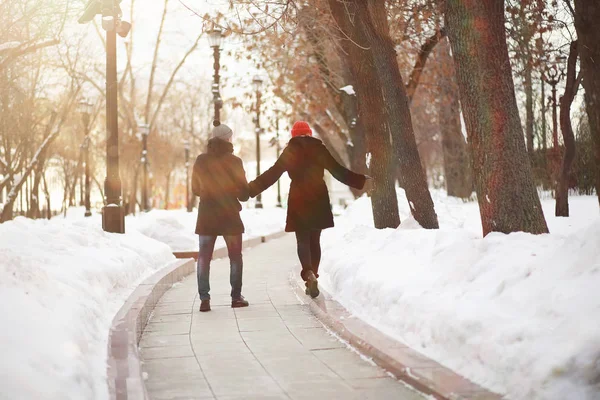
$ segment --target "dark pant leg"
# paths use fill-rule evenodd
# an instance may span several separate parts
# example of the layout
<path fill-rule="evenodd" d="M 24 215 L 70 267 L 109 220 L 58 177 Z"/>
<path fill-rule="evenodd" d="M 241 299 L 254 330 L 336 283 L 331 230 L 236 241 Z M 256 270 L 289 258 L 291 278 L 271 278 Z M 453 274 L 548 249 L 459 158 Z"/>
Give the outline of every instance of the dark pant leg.
<path fill-rule="evenodd" d="M 319 277 L 318 272 L 321 259 L 321 247 L 320 242 L 321 234 L 322 230 L 315 230 L 310 232 L 310 237 L 311 259 L 311 263 L 312 269 L 316 277 Z"/>
<path fill-rule="evenodd" d="M 296 231 L 297 249 L 298 256 L 302 267 L 301 276 L 304 281 L 307 280 L 306 276 L 306 272 L 312 270 L 311 249 L 311 232 L 309 231 Z"/>
<path fill-rule="evenodd" d="M 209 277 L 210 273 L 210 265 L 216 240 L 216 236 L 211 236 L 199 235 L 199 253 L 197 267 L 198 290 L 201 301 L 210 299 L 209 291 L 210 291 Z"/>
<path fill-rule="evenodd" d="M 232 299 L 237 299 L 241 297 L 242 283 L 243 269 L 242 246 L 242 234 L 237 235 L 225 236 L 224 237 L 228 250 L 228 254 L 230 261 L 230 273 L 231 295 Z"/>

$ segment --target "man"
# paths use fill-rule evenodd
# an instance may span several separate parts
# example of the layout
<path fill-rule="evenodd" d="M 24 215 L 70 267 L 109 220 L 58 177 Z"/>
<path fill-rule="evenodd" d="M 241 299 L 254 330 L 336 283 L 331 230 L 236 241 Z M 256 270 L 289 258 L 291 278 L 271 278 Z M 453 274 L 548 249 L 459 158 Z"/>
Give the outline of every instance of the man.
<path fill-rule="evenodd" d="M 227 246 L 230 261 L 231 307 L 246 307 L 250 304 L 241 296 L 243 264 L 242 255 L 242 235 L 244 231 L 244 226 L 239 214 L 242 208 L 239 201 L 245 201 L 249 198 L 247 181 L 241 159 L 233 155 L 233 147 L 232 143 L 233 131 L 227 126 L 215 120 L 211 139 L 209 140 L 206 152 L 198 156 L 193 168 L 192 183 L 193 194 L 200 197 L 196 229 L 196 233 L 199 237 L 199 253 L 197 271 L 199 297 L 201 298 L 200 312 L 210 311 L 210 286 L 209 282 L 210 264 L 217 236 L 223 236 Z"/>

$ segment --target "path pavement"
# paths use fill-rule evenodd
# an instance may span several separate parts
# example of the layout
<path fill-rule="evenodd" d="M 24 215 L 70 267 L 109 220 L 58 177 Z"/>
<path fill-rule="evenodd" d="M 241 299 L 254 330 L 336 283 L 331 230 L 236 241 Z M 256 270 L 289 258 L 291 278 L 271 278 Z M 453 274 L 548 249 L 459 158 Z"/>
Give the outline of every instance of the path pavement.
<path fill-rule="evenodd" d="M 293 292 L 290 282 L 290 265 L 297 265 L 294 239 L 291 234 L 246 251 L 244 255 L 244 295 L 251 303 L 250 307 L 242 309 L 230 309 L 229 265 L 227 259 L 213 261 L 211 268 L 211 313 L 198 313 L 199 302 L 195 275 L 189 277 L 166 293 L 157 306 L 140 342 L 144 371 L 147 375 L 147 386 L 152 399 L 308 399 L 377 399 L 416 400 L 424 397 L 390 376 L 384 371 L 360 356 L 330 334 Z"/>

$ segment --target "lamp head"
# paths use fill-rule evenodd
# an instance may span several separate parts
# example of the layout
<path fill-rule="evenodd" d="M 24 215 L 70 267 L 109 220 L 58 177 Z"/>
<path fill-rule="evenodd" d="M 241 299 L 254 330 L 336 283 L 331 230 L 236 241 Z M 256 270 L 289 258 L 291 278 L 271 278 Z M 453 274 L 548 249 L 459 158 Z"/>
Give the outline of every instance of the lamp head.
<path fill-rule="evenodd" d="M 90 102 L 84 99 L 79 102 L 78 109 L 81 113 L 91 114 L 93 111 L 93 107 L 94 107 L 93 103 Z"/>
<path fill-rule="evenodd" d="M 221 29 L 217 27 L 215 27 L 206 33 L 208 33 L 208 38 L 210 47 L 216 48 L 220 48 L 222 44 L 224 36 Z"/>
<path fill-rule="evenodd" d="M 139 124 L 138 127 L 138 129 L 142 135 L 146 136 L 149 135 L 150 131 L 150 126 L 147 124 Z"/>
<path fill-rule="evenodd" d="M 261 89 L 263 81 L 261 77 L 259 75 L 255 75 L 253 78 L 252 82 L 253 88 L 256 90 L 254 91 L 258 91 Z"/>

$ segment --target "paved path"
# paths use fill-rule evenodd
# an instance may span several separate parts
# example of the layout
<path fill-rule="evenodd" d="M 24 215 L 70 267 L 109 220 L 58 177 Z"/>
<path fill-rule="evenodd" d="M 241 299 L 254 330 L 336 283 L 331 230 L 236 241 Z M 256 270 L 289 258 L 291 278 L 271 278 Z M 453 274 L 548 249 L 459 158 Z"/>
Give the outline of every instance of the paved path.
<path fill-rule="evenodd" d="M 228 259 L 213 261 L 211 268 L 211 313 L 198 313 L 199 302 L 195 275 L 187 278 L 165 294 L 157 306 L 140 342 L 144 370 L 148 375 L 147 386 L 152 399 L 311 399 L 377 399 L 416 400 L 423 397 L 361 357 L 331 335 L 292 291 L 290 280 L 290 263 L 296 265 L 294 236 L 289 235 L 245 251 L 244 258 L 245 265 L 243 294 L 251 302 L 250 307 L 242 309 L 230 309 Z"/>

